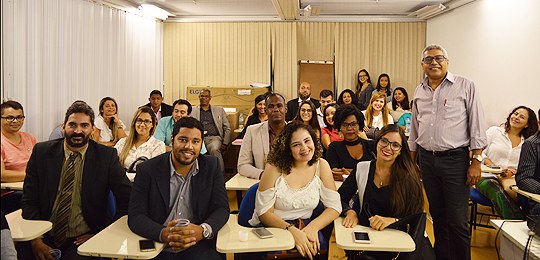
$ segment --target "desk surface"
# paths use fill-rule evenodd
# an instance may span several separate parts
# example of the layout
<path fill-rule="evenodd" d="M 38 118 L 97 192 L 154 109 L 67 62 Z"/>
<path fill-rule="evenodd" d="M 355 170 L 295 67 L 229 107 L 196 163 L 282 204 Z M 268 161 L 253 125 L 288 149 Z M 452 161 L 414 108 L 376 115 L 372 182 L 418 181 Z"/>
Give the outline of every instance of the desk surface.
<path fill-rule="evenodd" d="M 342 224 L 343 217 L 340 217 L 334 221 L 335 234 L 337 246 L 346 250 L 384 251 L 389 252 L 411 252 L 415 250 L 415 244 L 412 238 L 407 233 L 397 230 L 388 228 L 381 231 L 372 230 L 372 228 L 358 225 L 353 228 L 345 228 Z M 359 231 L 368 232 L 370 237 L 371 243 L 367 244 L 357 243 L 354 242 L 352 232 L 355 231 Z"/>
<path fill-rule="evenodd" d="M 129 228 L 127 222 L 128 216 L 123 216 L 112 224 L 97 234 L 80 246 L 77 249 L 78 254 L 86 256 L 119 258 L 138 259 L 150 259 L 156 257 L 164 248 L 164 243 L 154 242 L 156 250 L 151 252 L 141 252 L 139 248 L 139 240 L 146 239 L 132 232 Z"/>
<path fill-rule="evenodd" d="M 520 189 L 516 186 L 511 186 L 511 189 L 517 193 L 521 194 L 522 195 L 539 203 L 540 203 L 540 194 L 531 193 Z"/>
<path fill-rule="evenodd" d="M 526 221 L 514 221 L 496 220 L 492 219 L 489 223 L 497 229 L 500 229 L 502 224 L 502 232 L 504 236 L 508 238 L 516 245 L 521 249 L 524 250 L 526 244 L 529 237 L 529 229 L 527 226 Z M 531 248 L 535 247 L 535 250 L 531 250 L 531 253 L 536 250 L 540 247 L 540 243 L 537 236 L 533 240 Z"/>
<path fill-rule="evenodd" d="M 23 186 L 24 182 L 10 182 L 8 183 L 1 183 L 1 189 L 10 190 L 18 190 L 22 191 L 23 190 Z"/>
<path fill-rule="evenodd" d="M 12 237 L 14 241 L 28 241 L 39 237 L 47 232 L 52 229 L 52 224 L 50 221 L 36 220 L 27 220 L 22 218 L 22 210 L 20 209 L 7 215 L 6 218 L 9 225 Z"/>
<path fill-rule="evenodd" d="M 251 230 L 251 228 L 240 226 L 237 221 L 237 215 L 231 214 L 227 223 L 218 232 L 216 248 L 218 252 L 225 253 L 236 253 L 257 252 L 261 252 L 282 250 L 286 250 L 294 248 L 295 244 L 292 234 L 287 230 L 276 228 L 266 228 L 273 234 L 273 238 L 262 239 L 258 238 Z M 244 242 L 239 241 L 239 231 L 248 231 L 248 240 Z"/>
<path fill-rule="evenodd" d="M 230 180 L 225 183 L 226 189 L 227 190 L 248 190 L 250 187 L 259 182 L 259 180 L 257 179 L 253 179 L 243 176 L 238 173 L 237 172 Z M 335 181 L 336 189 L 339 189 L 343 182 L 341 181 Z"/>

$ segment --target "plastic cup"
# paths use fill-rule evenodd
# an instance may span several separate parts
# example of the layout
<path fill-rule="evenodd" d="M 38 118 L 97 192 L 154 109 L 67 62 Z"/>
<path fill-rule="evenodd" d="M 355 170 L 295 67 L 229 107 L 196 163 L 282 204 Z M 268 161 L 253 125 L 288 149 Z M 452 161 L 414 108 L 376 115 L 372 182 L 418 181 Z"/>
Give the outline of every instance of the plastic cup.
<path fill-rule="evenodd" d="M 61 259 L 62 254 L 61 250 L 57 249 L 53 249 L 49 251 L 49 254 L 56 260 Z"/>
<path fill-rule="evenodd" d="M 244 242 L 248 241 L 248 232 L 244 230 L 238 232 L 239 237 L 239 241 Z"/>
<path fill-rule="evenodd" d="M 190 224 L 190 220 L 188 219 L 187 219 L 182 218 L 178 219 L 178 224 L 177 222 L 176 227 L 185 227 L 189 225 Z"/>

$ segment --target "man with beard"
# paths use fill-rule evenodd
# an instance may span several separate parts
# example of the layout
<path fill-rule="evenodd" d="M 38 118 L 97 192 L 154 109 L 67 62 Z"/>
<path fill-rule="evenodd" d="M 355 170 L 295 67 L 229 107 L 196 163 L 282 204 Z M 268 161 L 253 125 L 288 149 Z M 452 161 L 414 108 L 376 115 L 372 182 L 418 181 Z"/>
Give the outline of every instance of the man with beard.
<path fill-rule="evenodd" d="M 302 82 L 299 87 L 298 90 L 298 97 L 297 99 L 293 99 L 287 102 L 287 104 L 286 121 L 289 122 L 294 119 L 297 113 L 299 106 L 300 103 L 307 100 L 311 101 L 315 106 L 317 108 L 321 107 L 320 106 L 320 102 L 318 100 L 310 98 L 311 92 L 311 87 L 310 83 L 306 82 Z"/>
<path fill-rule="evenodd" d="M 287 109 L 285 106 L 285 100 L 283 96 L 277 93 L 272 93 L 266 97 L 266 113 L 268 116 L 268 120 L 261 123 L 249 126 L 243 139 L 239 154 L 238 163 L 238 173 L 249 178 L 259 179 L 265 167 L 266 157 L 268 154 L 274 141 L 286 126 L 285 116 Z"/>
<path fill-rule="evenodd" d="M 32 251 L 37 259 L 51 259 L 50 252 L 53 247 L 62 250 L 62 257 L 68 259 L 82 259 L 86 258 L 77 254 L 77 247 L 113 222 L 107 212 L 107 206 L 109 191 L 113 192 L 116 199 L 117 214 L 114 219 L 126 214 L 128 208 L 131 185 L 119 161 L 116 150 L 99 144 L 90 139 L 94 123 L 94 113 L 91 107 L 84 103 L 76 102 L 69 107 L 65 115 L 63 130 L 65 135 L 64 139 L 60 139 L 38 143 L 34 148 L 27 167 L 22 202 L 22 215 L 24 219 L 37 220 L 47 220 L 53 222 L 53 229 L 41 238 L 34 239 L 30 243 L 32 250 L 28 248 L 19 250 L 19 253 Z M 20 259 L 28 259 L 21 256 Z"/>
<path fill-rule="evenodd" d="M 155 259 L 224 259 L 224 255 L 220 254 L 216 251 L 216 241 L 217 233 L 227 221 L 230 211 L 221 168 L 217 157 L 206 155 L 200 155 L 201 146 L 203 142 L 203 124 L 196 119 L 189 117 L 182 117 L 175 124 L 171 138 L 172 152 L 163 154 L 138 165 L 136 177 L 130 202 L 128 223 L 131 230 L 144 237 L 167 244 L 165 250 Z"/>

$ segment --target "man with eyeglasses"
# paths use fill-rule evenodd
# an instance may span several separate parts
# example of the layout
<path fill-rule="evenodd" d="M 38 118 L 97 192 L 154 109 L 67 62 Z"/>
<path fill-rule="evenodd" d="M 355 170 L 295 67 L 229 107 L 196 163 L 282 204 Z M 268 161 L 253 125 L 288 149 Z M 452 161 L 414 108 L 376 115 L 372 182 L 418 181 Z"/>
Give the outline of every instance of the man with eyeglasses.
<path fill-rule="evenodd" d="M 430 208 L 430 212 L 434 222 L 435 248 L 437 259 L 470 259 L 470 236 L 467 223 L 468 205 L 470 187 L 476 184 L 481 178 L 482 149 L 487 145 L 484 121 L 484 115 L 478 92 L 473 82 L 463 77 L 455 75 L 448 71 L 448 56 L 446 51 L 443 47 L 436 45 L 429 45 L 422 52 L 423 58 L 421 64 L 426 77 L 416 89 L 412 109 L 412 118 L 411 131 L 408 143 L 413 159 L 417 156 Z M 469 156 L 470 150 L 472 154 L 472 161 Z"/>
<path fill-rule="evenodd" d="M 182 117 L 175 123 L 171 139 L 172 152 L 163 154 L 146 161 L 138 166 L 129 207 L 128 225 L 132 231 L 146 238 L 164 243 L 166 247 L 156 259 L 191 259 L 220 260 L 226 257 L 216 251 L 216 240 L 218 231 L 224 226 L 228 219 L 230 211 L 224 180 L 218 159 L 213 156 L 200 155 L 204 136 L 202 123 L 191 117 Z M 183 224 L 179 225 L 181 220 Z"/>
<path fill-rule="evenodd" d="M 244 176 L 255 179 L 260 179 L 266 165 L 266 158 L 274 141 L 286 126 L 285 115 L 287 111 L 284 97 L 278 93 L 272 93 L 266 97 L 266 105 L 265 110 L 268 117 L 267 121 L 257 124 L 249 126 L 246 131 L 240 150 L 238 160 L 238 173 Z"/>

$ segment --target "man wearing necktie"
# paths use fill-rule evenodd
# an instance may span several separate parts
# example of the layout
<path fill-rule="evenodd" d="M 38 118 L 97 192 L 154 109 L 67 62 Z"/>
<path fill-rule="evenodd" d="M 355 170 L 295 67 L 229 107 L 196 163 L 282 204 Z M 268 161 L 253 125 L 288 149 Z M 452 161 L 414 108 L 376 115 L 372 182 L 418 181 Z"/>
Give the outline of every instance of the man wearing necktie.
<path fill-rule="evenodd" d="M 52 230 L 40 238 L 35 239 L 30 242 L 32 250 L 18 250 L 33 252 L 36 259 L 52 259 L 50 253 L 52 248 L 61 249 L 63 258 L 70 259 L 85 259 L 77 254 L 77 247 L 86 241 L 122 215 L 127 214 L 131 185 L 119 162 L 116 150 L 96 143 L 90 139 L 94 123 L 94 113 L 91 107 L 83 103 L 74 103 L 67 109 L 63 127 L 65 138 L 39 143 L 35 146 L 27 166 L 22 203 L 22 216 L 26 219 L 51 221 L 53 225 Z M 109 216 L 107 211 L 108 191 L 112 191 L 116 199 L 117 212 L 115 216 Z"/>

